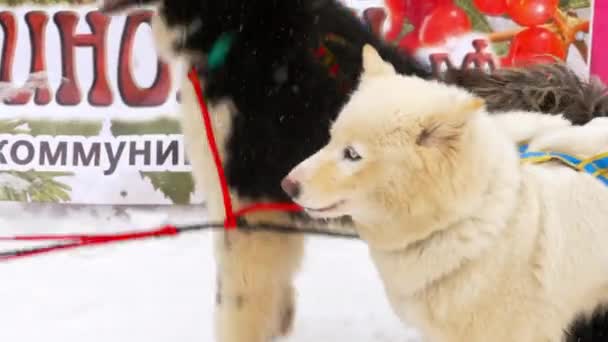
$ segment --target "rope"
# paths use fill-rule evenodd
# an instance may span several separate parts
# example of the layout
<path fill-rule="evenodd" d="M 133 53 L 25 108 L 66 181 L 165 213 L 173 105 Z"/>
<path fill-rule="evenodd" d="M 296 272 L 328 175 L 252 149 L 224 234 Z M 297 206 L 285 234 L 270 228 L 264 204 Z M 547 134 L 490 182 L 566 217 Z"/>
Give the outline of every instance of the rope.
<path fill-rule="evenodd" d="M 172 225 L 168 225 L 157 229 L 146 231 L 136 231 L 108 234 L 80 234 L 58 235 L 41 235 L 0 237 L 0 241 L 17 241 L 26 242 L 49 241 L 57 241 L 57 243 L 42 246 L 9 250 L 0 252 L 0 262 L 59 251 L 106 244 L 154 238 L 172 237 L 183 233 L 224 229 L 224 222 L 209 222 L 201 224 L 177 227 Z M 300 228 L 296 226 L 288 226 L 281 224 L 263 222 L 252 224 L 245 222 L 239 222 L 238 227 L 239 232 L 270 232 L 284 234 L 302 234 L 349 239 L 359 239 L 358 235 L 339 231 L 314 228 Z"/>

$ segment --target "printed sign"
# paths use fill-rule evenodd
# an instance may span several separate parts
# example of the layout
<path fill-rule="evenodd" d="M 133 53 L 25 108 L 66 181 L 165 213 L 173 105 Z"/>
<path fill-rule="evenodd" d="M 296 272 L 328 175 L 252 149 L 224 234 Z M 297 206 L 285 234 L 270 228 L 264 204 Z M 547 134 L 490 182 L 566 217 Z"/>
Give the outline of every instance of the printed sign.
<path fill-rule="evenodd" d="M 66 202 L 92 204 L 184 204 L 200 202 L 200 197 L 193 196 L 193 185 L 176 115 L 177 107 L 177 91 L 169 67 L 158 61 L 155 53 L 149 23 L 153 12 L 140 9 L 125 16 L 104 16 L 92 6 L 54 4 L 47 6 L 24 4 L 16 7 L 3 6 L 0 10 L 2 53 L 0 64 L 0 97 L 6 100 L 0 106 L 0 200 Z"/>

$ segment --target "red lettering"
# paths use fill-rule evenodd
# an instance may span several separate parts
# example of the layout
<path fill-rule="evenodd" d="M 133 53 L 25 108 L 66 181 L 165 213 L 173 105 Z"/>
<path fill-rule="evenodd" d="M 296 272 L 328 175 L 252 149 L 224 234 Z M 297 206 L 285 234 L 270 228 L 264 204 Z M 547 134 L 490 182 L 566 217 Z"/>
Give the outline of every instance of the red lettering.
<path fill-rule="evenodd" d="M 387 17 L 385 10 L 381 7 L 370 7 L 363 11 L 363 18 L 367 25 L 373 33 L 377 35 L 377 36 L 381 36 L 384 23 Z"/>
<path fill-rule="evenodd" d="M 80 19 L 79 13 L 71 11 L 58 11 L 53 18 L 59 32 L 61 45 L 61 74 L 63 80 L 56 91 L 55 98 L 58 105 L 72 106 L 81 103 L 83 97 L 77 73 L 76 49 L 80 47 L 92 48 L 93 54 L 92 66 L 93 82 L 87 94 L 88 103 L 93 106 L 110 106 L 113 102 L 113 95 L 109 82 L 107 64 L 107 37 L 110 19 L 97 10 L 86 14 L 86 21 L 92 33 L 80 34 L 75 32 Z M 137 30 L 143 24 L 149 24 L 153 14 L 150 10 L 131 13 L 127 18 L 120 44 L 118 59 L 118 88 L 120 96 L 125 104 L 134 107 L 150 107 L 163 105 L 167 100 L 171 92 L 171 79 L 169 66 L 158 59 L 156 76 L 152 85 L 143 88 L 137 83 L 132 67 L 133 52 Z M 29 103 L 32 98 L 36 105 L 46 105 L 52 102 L 53 92 L 49 85 L 47 75 L 48 67 L 46 62 L 47 54 L 46 40 L 50 16 L 44 11 L 32 11 L 26 13 L 24 18 L 29 31 L 29 45 L 31 49 L 31 55 L 28 80 L 24 86 L 10 88 L 6 91 L 10 98 L 3 99 L 4 103 L 11 105 L 23 105 Z M 18 45 L 18 19 L 12 11 L 0 11 L 0 26 L 4 35 L 2 42 L 0 60 L 0 82 L 12 84 L 14 67 Z"/>
<path fill-rule="evenodd" d="M 478 39 L 473 41 L 473 45 L 475 49 L 475 52 L 468 53 L 463 60 L 462 65 L 462 69 L 466 69 L 472 64 L 477 68 L 482 70 L 485 65 L 489 66 L 490 70 L 495 70 L 496 66 L 492 55 L 483 51 L 488 45 L 487 41 L 482 39 Z"/>
<path fill-rule="evenodd" d="M 0 82 L 12 83 L 12 72 L 17 41 L 17 28 L 15 16 L 10 12 L 4 11 L 0 13 L 0 24 L 3 30 L 4 36 L 4 40 L 2 50 L 2 62 L 0 65 Z M 26 94 L 21 93 L 11 99 L 11 101 L 17 101 L 21 102 Z M 8 102 L 8 99 L 3 102 Z"/>
<path fill-rule="evenodd" d="M 134 78 L 131 67 L 132 65 L 131 61 L 133 53 L 133 49 L 134 39 L 138 28 L 141 24 L 145 23 L 149 24 L 153 13 L 150 11 L 140 11 L 130 15 L 127 19 L 122 39 L 119 56 L 118 71 L 118 88 L 125 104 L 135 107 L 146 107 L 162 105 L 168 98 L 171 88 L 171 80 L 169 66 L 159 60 L 157 63 L 157 75 L 152 85 L 148 88 L 143 88 L 138 85 Z"/>
<path fill-rule="evenodd" d="M 450 70 L 454 68 L 454 66 L 451 61 L 449 57 L 449 54 L 445 53 L 438 53 L 430 55 L 430 59 L 432 70 L 432 74 L 433 74 L 435 78 L 440 78 L 441 71 L 442 67 L 442 65 L 445 65 L 448 70 Z"/>
<path fill-rule="evenodd" d="M 110 19 L 97 10 L 87 14 L 86 20 L 91 30 L 91 34 L 76 34 L 75 30 L 79 20 L 78 13 L 69 11 L 60 11 L 55 14 L 54 20 L 60 32 L 62 57 L 62 73 L 63 81 L 57 91 L 56 100 L 59 105 L 75 105 L 81 102 L 81 94 L 76 75 L 75 47 L 93 47 L 93 83 L 88 95 L 89 103 L 94 106 L 108 106 L 112 104 L 112 93 L 109 86 L 106 60 L 107 52 L 106 45 L 108 28 Z"/>
<path fill-rule="evenodd" d="M 51 92 L 46 75 L 46 65 L 44 57 L 45 47 L 45 32 L 48 21 L 48 17 L 43 11 L 33 11 L 26 14 L 25 19 L 29 29 L 30 34 L 31 54 L 30 75 L 27 86 L 19 90 L 10 98 L 4 100 L 3 102 L 8 105 L 22 105 L 28 103 L 33 92 L 35 95 L 34 100 L 37 105 L 44 105 L 49 103 L 51 99 Z M 0 21 L 4 30 L 5 41 L 2 53 L 3 60 L 0 72 L 0 81 L 5 82 L 12 82 L 12 71 L 17 40 L 17 28 L 15 19 L 12 13 L 6 12 L 0 13 Z"/>
<path fill-rule="evenodd" d="M 31 59 L 30 74 L 43 73 L 42 79 L 36 84 L 35 90 L 34 103 L 38 105 L 45 105 L 50 103 L 52 95 L 46 74 L 47 71 L 45 57 L 45 37 L 47 24 L 49 19 L 45 12 L 39 11 L 33 11 L 24 16 L 30 31 L 31 43 Z"/>

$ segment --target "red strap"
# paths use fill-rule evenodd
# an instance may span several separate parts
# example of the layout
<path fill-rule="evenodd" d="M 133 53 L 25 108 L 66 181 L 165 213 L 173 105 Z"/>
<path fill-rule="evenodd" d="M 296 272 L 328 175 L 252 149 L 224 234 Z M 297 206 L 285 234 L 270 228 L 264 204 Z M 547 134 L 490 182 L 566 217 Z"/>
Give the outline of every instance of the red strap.
<path fill-rule="evenodd" d="M 100 245 L 123 241 L 131 240 L 144 239 L 153 237 L 176 236 L 180 231 L 174 226 L 168 225 L 157 229 L 148 231 L 144 231 L 120 233 L 93 235 L 51 235 L 29 236 L 1 237 L 0 241 L 12 240 L 13 241 L 33 241 L 62 240 L 66 241 L 65 243 L 38 248 L 12 255 L 0 257 L 0 261 L 10 260 L 28 256 L 32 256 L 57 251 L 78 248 L 84 246 Z"/>
<path fill-rule="evenodd" d="M 236 218 L 233 213 L 231 200 L 223 167 L 221 161 L 212 126 L 208 108 L 204 100 L 202 90 L 196 69 L 192 68 L 188 75 L 189 78 L 194 87 L 201 110 L 207 136 L 208 143 L 211 150 L 216 168 L 220 183 L 223 199 L 226 219 L 225 224 L 225 229 L 232 229 L 236 228 Z"/>
<path fill-rule="evenodd" d="M 297 212 L 302 211 L 301 207 L 295 204 L 289 203 L 260 203 L 251 205 L 234 212 L 233 210 L 226 178 L 218 150 L 211 122 L 209 110 L 204 99 L 202 90 L 196 69 L 192 68 L 189 73 L 188 76 L 194 87 L 201 110 L 203 120 L 207 134 L 208 143 L 212 153 L 221 188 L 225 211 L 226 218 L 225 223 L 225 227 L 227 230 L 236 228 L 237 224 L 236 219 L 248 213 L 258 211 L 276 211 Z"/>
<path fill-rule="evenodd" d="M 0 241 L 36 241 L 59 240 L 91 241 L 94 240 L 115 240 L 134 239 L 144 237 L 174 235 L 178 233 L 177 228 L 171 225 L 168 225 L 160 228 L 148 231 L 141 231 L 120 233 L 100 234 L 90 235 L 92 234 L 80 234 L 58 235 L 40 235 L 24 236 L 0 237 Z"/>

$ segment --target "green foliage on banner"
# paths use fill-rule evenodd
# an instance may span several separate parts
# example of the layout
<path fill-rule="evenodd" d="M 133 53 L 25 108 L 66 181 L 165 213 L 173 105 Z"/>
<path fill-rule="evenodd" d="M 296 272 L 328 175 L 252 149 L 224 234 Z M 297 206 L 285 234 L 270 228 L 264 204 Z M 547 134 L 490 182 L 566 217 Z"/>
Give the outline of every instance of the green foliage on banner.
<path fill-rule="evenodd" d="M 19 132 L 18 127 L 24 125 L 26 121 L 15 119 L 13 120 L 0 120 L 0 134 L 14 134 Z"/>
<path fill-rule="evenodd" d="M 492 45 L 494 52 L 499 56 L 506 56 L 509 50 L 509 42 L 493 42 Z"/>
<path fill-rule="evenodd" d="M 176 119 L 160 118 L 155 120 L 141 121 L 112 120 L 111 132 L 114 136 L 129 135 L 158 134 L 177 134 L 181 133 L 180 123 Z"/>
<path fill-rule="evenodd" d="M 190 201 L 190 196 L 194 190 L 194 182 L 190 173 L 184 172 L 141 172 L 142 178 L 146 178 L 150 180 L 155 190 L 159 190 L 169 199 L 175 204 L 188 204 Z M 144 122 L 116 120 L 112 121 L 111 131 L 114 136 L 129 135 L 158 134 L 179 134 L 181 131 L 180 124 L 177 120 L 165 118 L 158 119 Z"/>
<path fill-rule="evenodd" d="M 474 4 L 472 0 L 455 0 L 455 4 L 464 10 L 467 14 L 471 21 L 472 25 L 474 31 L 489 33 L 493 31 L 487 20 L 485 15 L 480 12 L 479 11 Z"/>
<path fill-rule="evenodd" d="M 27 124 L 30 130 L 28 134 L 35 136 L 42 135 L 59 136 L 57 135 L 80 136 L 89 137 L 98 135 L 102 127 L 102 123 L 99 121 L 83 121 L 67 120 L 63 121 L 53 120 L 28 120 Z"/>
<path fill-rule="evenodd" d="M 559 7 L 564 10 L 573 9 L 573 10 L 577 9 L 590 8 L 591 6 L 591 0 L 560 0 L 559 3 Z"/>
<path fill-rule="evenodd" d="M 191 194 L 194 190 L 194 183 L 191 174 L 186 172 L 142 172 L 142 178 L 148 178 L 151 182 L 155 190 L 159 190 L 175 204 L 183 204 L 181 205 L 189 204 Z"/>
<path fill-rule="evenodd" d="M 35 171 L 23 172 L 10 171 L 6 172 L 0 172 L 0 201 L 38 202 L 66 202 L 70 201 L 70 195 L 71 187 L 55 179 L 57 177 L 71 176 L 73 173 L 63 172 L 33 172 Z"/>
<path fill-rule="evenodd" d="M 9 119 L 7 120 L 0 120 L 0 134 L 18 134 L 20 133 L 34 136 L 45 135 L 55 136 L 60 135 L 69 135 L 90 137 L 98 135 L 102 126 L 101 122 L 95 121 L 65 121 L 43 120 Z"/>
<path fill-rule="evenodd" d="M 25 202 L 29 201 L 42 202 L 65 202 L 70 200 L 70 195 L 71 187 L 57 180 L 57 177 L 71 176 L 73 173 L 63 172 L 40 172 L 30 171 L 26 172 L 8 171 L 2 171 L 0 174 L 0 201 L 16 201 Z M 23 133 L 32 134 L 27 128 L 32 128 L 32 122 L 15 118 L 14 120 L 0 120 L 0 134 L 14 134 Z M 49 127 L 44 124 L 39 127 Z M 47 132 L 43 134 L 51 134 Z"/>

